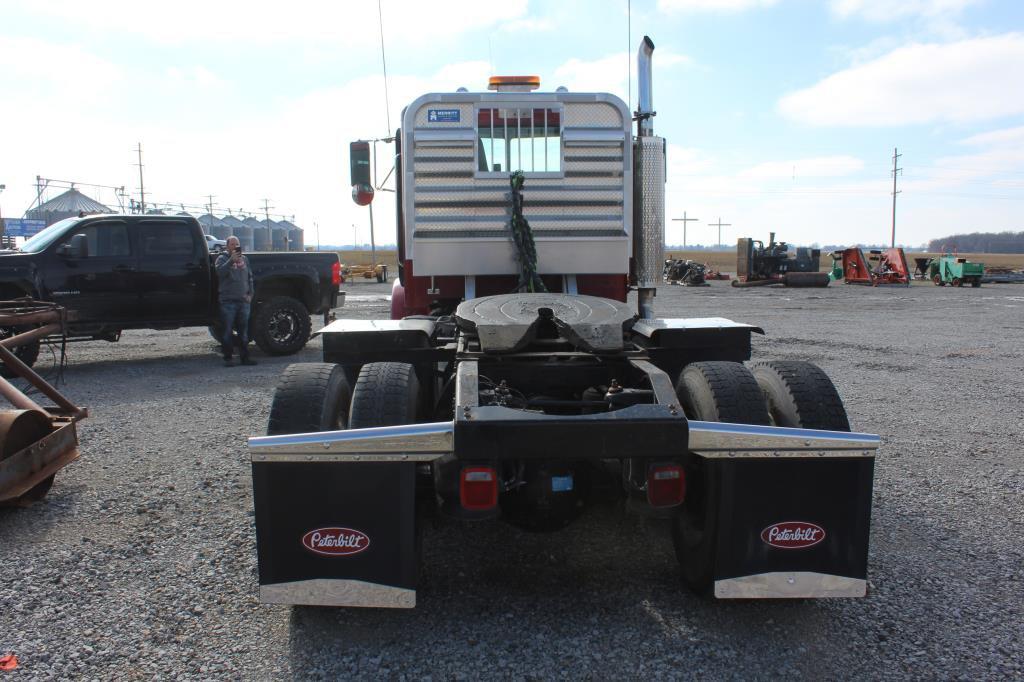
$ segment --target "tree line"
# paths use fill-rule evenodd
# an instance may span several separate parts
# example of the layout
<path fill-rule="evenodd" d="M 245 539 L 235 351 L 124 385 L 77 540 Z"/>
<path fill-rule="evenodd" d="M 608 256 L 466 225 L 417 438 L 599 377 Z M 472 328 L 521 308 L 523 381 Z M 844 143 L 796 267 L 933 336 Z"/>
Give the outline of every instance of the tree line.
<path fill-rule="evenodd" d="M 1024 232 L 1007 232 L 989 233 L 977 232 L 962 234 L 956 234 L 941 238 L 931 240 L 928 245 L 928 250 L 932 252 L 949 251 L 984 253 L 1024 253 Z"/>

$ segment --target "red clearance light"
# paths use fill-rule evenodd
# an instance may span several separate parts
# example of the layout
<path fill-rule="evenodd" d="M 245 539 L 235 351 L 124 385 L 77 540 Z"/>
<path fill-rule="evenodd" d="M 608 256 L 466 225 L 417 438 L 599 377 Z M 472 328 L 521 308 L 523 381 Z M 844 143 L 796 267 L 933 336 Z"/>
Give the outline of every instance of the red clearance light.
<path fill-rule="evenodd" d="M 338 286 L 345 281 L 341 273 L 341 263 L 337 261 L 332 263 L 331 268 L 331 280 L 333 286 Z"/>
<path fill-rule="evenodd" d="M 497 505 L 498 493 L 498 479 L 497 472 L 492 467 L 467 467 L 461 470 L 460 479 L 460 503 L 464 509 L 472 511 L 482 511 L 492 509 Z"/>
<path fill-rule="evenodd" d="M 685 473 L 682 466 L 677 464 L 654 464 L 649 467 L 647 478 L 647 500 L 650 505 L 656 507 L 672 507 L 681 504 L 685 497 Z"/>
<path fill-rule="evenodd" d="M 488 89 L 503 92 L 528 92 L 539 88 L 540 84 L 540 80 L 539 76 L 492 76 L 489 80 Z"/>

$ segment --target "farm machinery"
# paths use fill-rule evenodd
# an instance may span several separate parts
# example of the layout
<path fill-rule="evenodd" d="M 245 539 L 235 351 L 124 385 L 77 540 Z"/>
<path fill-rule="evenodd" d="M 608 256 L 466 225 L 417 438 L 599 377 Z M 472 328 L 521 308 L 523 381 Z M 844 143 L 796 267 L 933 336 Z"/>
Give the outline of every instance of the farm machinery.
<path fill-rule="evenodd" d="M 798 247 L 791 256 L 787 242 L 775 242 L 775 233 L 771 232 L 768 245 L 761 241 L 748 238 L 739 238 L 737 244 L 737 279 L 733 280 L 732 285 L 739 287 L 779 285 L 790 287 L 827 287 L 830 280 L 828 273 L 819 272 L 820 264 L 820 250 L 803 247 Z"/>
<path fill-rule="evenodd" d="M 507 523 L 532 532 L 560 533 L 592 505 L 613 504 L 666 519 L 686 586 L 722 599 L 864 596 L 876 435 L 852 433 L 841 401 L 826 373 L 806 361 L 750 361 L 752 335 L 764 333 L 759 327 L 720 318 L 658 318 L 653 309 L 663 267 L 665 140 L 654 135 L 651 72 L 653 42 L 645 37 L 638 51 L 640 82 L 636 137 L 629 107 L 612 94 L 536 91 L 536 77 L 492 77 L 490 92 L 429 93 L 407 105 L 395 143 L 399 275 L 393 287 L 391 320 L 338 319 L 322 330 L 323 362 L 289 365 L 275 390 L 266 436 L 250 437 L 260 598 L 263 603 L 414 608 L 426 517 Z M 636 308 L 626 302 L 631 286 L 636 289 Z"/>
<path fill-rule="evenodd" d="M 870 250 L 868 256 L 858 246 L 831 253 L 834 265 L 832 279 L 842 278 L 847 284 L 858 284 L 874 286 L 891 285 L 910 286 L 911 276 L 903 248 L 892 248 L 884 250 Z"/>
<path fill-rule="evenodd" d="M 0 393 L 14 409 L 0 411 L 0 506 L 26 506 L 45 497 L 52 486 L 56 472 L 79 457 L 76 423 L 87 416 L 87 410 L 76 406 L 29 366 L 39 352 L 39 342 L 45 337 L 63 332 L 67 314 L 60 306 L 27 298 L 0 302 Z M 53 406 L 42 406 L 11 382 L 10 378 L 22 378 L 33 389 L 54 402 Z"/>
<path fill-rule="evenodd" d="M 690 259 L 667 259 L 664 264 L 663 279 L 665 283 L 686 286 L 711 286 L 706 283 L 707 276 L 707 266 Z"/>
<path fill-rule="evenodd" d="M 984 264 L 972 262 L 953 253 L 947 253 L 937 258 L 932 258 L 928 265 L 928 278 L 937 286 L 944 286 L 948 284 L 955 287 L 962 287 L 965 283 L 976 288 L 981 286 L 981 281 L 984 274 Z"/>

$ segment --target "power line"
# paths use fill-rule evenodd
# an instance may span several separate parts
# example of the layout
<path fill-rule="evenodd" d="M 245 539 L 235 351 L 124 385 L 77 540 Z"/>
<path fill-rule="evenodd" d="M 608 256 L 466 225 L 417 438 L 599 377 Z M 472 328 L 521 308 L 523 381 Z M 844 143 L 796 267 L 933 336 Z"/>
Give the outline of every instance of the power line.
<path fill-rule="evenodd" d="M 380 38 L 384 85 L 387 127 L 387 136 L 391 137 L 390 114 L 390 109 L 388 89 L 388 83 L 385 54 L 383 27 L 381 4 L 381 0 L 378 0 L 378 13 Z"/>

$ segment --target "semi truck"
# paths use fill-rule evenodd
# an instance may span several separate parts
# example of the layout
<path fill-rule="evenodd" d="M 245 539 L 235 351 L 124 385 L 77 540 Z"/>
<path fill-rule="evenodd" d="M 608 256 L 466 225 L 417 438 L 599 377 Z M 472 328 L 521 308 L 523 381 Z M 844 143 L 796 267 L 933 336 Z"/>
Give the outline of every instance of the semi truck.
<path fill-rule="evenodd" d="M 391 319 L 339 319 L 322 330 L 323 362 L 293 364 L 285 370 L 274 393 L 266 434 L 250 438 L 260 601 L 268 604 L 414 608 L 424 519 L 443 515 L 466 520 L 498 519 L 528 531 L 562 533 L 592 505 L 609 499 L 668 519 L 684 585 L 717 598 L 855 597 L 865 595 L 874 458 L 879 437 L 851 431 L 841 399 L 826 374 L 810 362 L 749 360 L 756 326 L 720 318 L 658 318 L 654 302 L 664 260 L 665 140 L 655 135 L 651 72 L 654 43 L 646 36 L 638 49 L 639 103 L 635 114 L 617 97 L 608 93 L 538 92 L 536 77 L 493 77 L 487 92 L 426 93 L 406 106 L 395 142 L 399 273 L 392 290 Z"/>

